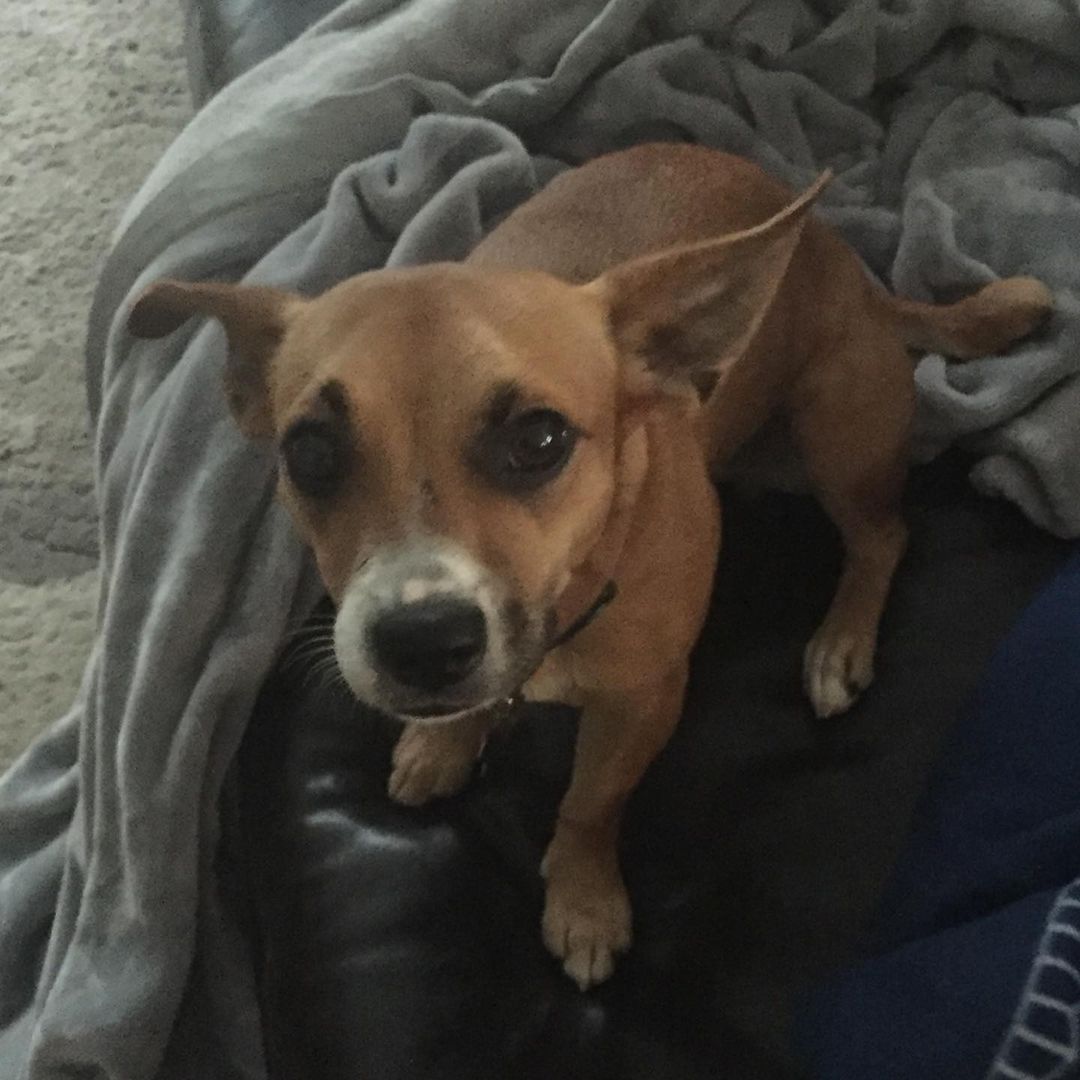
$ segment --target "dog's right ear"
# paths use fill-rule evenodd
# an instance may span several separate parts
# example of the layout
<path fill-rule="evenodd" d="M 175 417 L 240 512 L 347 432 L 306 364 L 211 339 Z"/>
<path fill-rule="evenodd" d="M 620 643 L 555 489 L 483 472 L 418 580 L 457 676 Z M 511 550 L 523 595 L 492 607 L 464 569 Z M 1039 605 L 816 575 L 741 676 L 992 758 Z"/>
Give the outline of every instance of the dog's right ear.
<path fill-rule="evenodd" d="M 128 329 L 138 338 L 162 338 L 173 332 L 192 316 L 203 315 L 218 319 L 225 329 L 229 351 L 224 385 L 228 402 L 240 429 L 249 437 L 270 437 L 273 433 L 273 421 L 269 395 L 269 364 L 284 335 L 291 313 L 304 302 L 299 296 L 272 287 L 205 283 L 188 283 L 165 280 L 153 284 L 139 297 L 128 315 Z"/>

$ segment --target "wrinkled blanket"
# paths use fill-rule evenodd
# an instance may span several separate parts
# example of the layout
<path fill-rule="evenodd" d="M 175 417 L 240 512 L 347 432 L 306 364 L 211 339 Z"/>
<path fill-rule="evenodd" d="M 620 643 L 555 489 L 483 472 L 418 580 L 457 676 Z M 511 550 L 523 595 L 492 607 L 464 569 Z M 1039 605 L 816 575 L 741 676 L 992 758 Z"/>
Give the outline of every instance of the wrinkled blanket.
<path fill-rule="evenodd" d="M 1060 310 L 1046 332 L 1009 355 L 948 368 L 934 356 L 919 365 L 921 456 L 962 437 L 980 456 L 975 482 L 1016 502 L 1037 522 L 1058 534 L 1080 534 L 1080 258 L 1080 18 L 1071 0 L 608 0 L 345 0 L 326 20 L 213 97 L 161 161 L 125 215 L 100 281 L 88 335 L 87 382 L 96 435 L 104 578 L 98 642 L 74 707 L 0 781 L 0 1077 L 260 1078 L 265 1075 L 251 965 L 216 862 L 220 789 L 262 679 L 319 591 L 313 570 L 272 498 L 273 463 L 265 449 L 246 444 L 231 424 L 219 388 L 224 343 L 217 328 L 192 324 L 163 342 L 135 342 L 124 332 L 124 310 L 134 293 L 159 276 L 270 281 L 311 293 L 367 268 L 462 256 L 489 227 L 567 164 L 643 138 L 690 138 L 748 155 L 796 187 L 830 164 L 838 174 L 821 211 L 854 243 L 873 272 L 909 296 L 948 298 L 1003 274 L 1038 273 L 1056 289 Z"/>

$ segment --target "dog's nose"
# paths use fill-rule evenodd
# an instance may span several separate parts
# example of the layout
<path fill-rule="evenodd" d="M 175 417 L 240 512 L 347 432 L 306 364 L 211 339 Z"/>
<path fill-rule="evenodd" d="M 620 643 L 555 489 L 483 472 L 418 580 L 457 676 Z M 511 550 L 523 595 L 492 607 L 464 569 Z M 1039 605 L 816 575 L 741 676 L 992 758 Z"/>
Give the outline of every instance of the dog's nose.
<path fill-rule="evenodd" d="M 487 635 L 485 618 L 481 609 L 474 604 L 457 599 L 439 597 L 395 607 L 379 616 L 371 627 L 370 640 L 377 666 L 402 685 L 426 691 L 436 691 L 458 683 L 477 667 L 486 647 Z"/>

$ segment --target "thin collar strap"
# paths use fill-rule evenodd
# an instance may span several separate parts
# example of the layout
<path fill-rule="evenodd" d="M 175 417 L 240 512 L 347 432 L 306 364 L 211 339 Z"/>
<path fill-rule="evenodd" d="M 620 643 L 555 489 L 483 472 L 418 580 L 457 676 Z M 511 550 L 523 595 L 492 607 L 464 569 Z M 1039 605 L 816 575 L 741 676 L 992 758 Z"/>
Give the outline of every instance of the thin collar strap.
<path fill-rule="evenodd" d="M 618 592 L 617 585 L 614 579 L 609 579 L 604 586 L 592 604 L 564 630 L 557 635 L 549 646 L 550 650 L 566 644 L 588 627 L 604 608 L 614 600 Z"/>

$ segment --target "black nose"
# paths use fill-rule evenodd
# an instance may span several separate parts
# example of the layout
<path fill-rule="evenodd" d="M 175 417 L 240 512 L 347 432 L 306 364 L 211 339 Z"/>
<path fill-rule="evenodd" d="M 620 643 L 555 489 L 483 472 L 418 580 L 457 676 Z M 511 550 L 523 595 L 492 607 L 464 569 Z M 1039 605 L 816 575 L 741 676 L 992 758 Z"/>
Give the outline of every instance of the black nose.
<path fill-rule="evenodd" d="M 378 668 L 404 686 L 427 691 L 436 691 L 458 683 L 477 667 L 485 650 L 487 638 L 484 613 L 476 605 L 457 599 L 438 597 L 396 607 L 378 617 L 370 630 L 370 642 Z"/>

